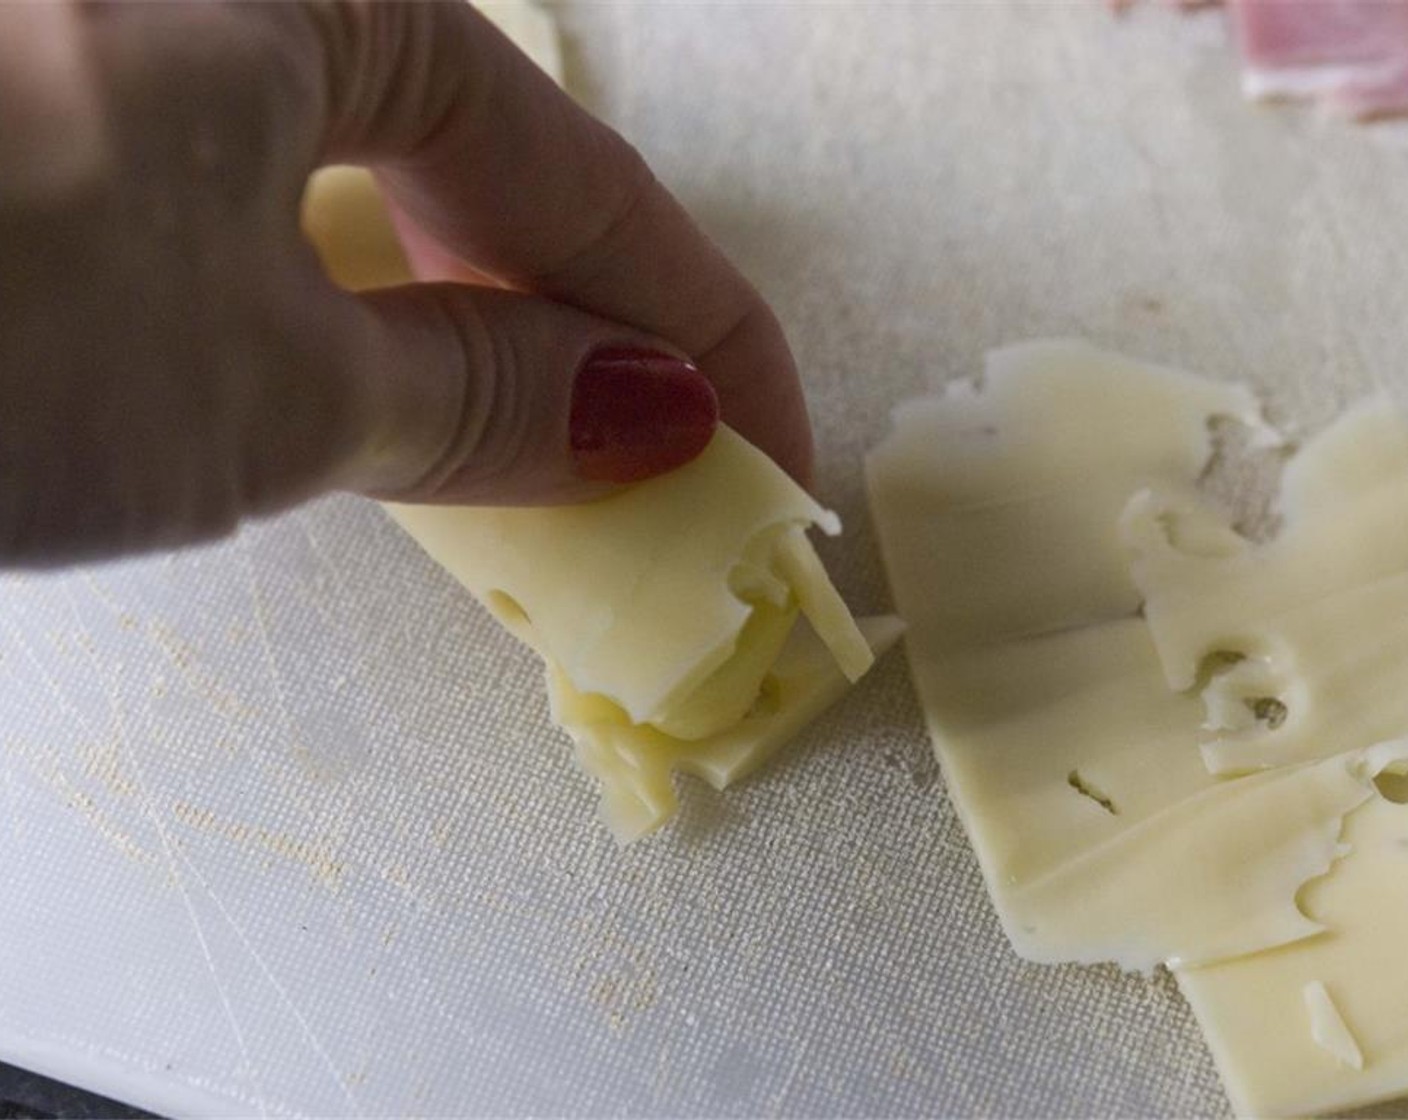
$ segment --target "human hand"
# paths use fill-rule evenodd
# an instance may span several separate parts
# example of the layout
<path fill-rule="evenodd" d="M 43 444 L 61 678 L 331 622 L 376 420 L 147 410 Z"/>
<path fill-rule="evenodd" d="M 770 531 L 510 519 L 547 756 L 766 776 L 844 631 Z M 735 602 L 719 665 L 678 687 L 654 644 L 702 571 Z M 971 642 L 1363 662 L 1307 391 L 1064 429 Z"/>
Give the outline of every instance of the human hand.
<path fill-rule="evenodd" d="M 527 503 L 596 497 L 614 484 L 679 465 L 703 448 L 720 408 L 722 417 L 804 482 L 810 477 L 810 431 L 795 369 L 775 317 L 620 137 L 577 106 L 470 7 L 454 4 L 0 6 L 0 563 L 43 564 L 183 543 L 226 533 L 242 517 L 274 511 L 335 487 L 406 501 Z M 308 174 L 328 161 L 373 165 L 395 209 L 419 275 L 487 277 L 491 287 L 431 282 L 353 296 L 330 283 L 299 229 L 299 203 Z"/>

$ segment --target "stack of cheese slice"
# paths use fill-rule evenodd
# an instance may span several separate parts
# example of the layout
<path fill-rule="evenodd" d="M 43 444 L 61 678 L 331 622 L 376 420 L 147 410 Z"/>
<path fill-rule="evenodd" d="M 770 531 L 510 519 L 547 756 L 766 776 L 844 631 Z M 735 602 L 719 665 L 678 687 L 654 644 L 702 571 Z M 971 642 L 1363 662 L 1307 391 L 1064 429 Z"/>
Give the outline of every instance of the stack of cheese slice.
<path fill-rule="evenodd" d="M 1408 974 L 1392 958 L 1408 941 L 1408 806 L 1396 803 L 1408 746 L 1408 506 L 1408 428 L 1385 400 L 1359 406 L 1289 460 L 1280 497 L 1281 534 L 1269 545 L 1250 544 L 1196 485 L 1213 452 L 1208 423 L 1219 416 L 1243 423 L 1264 446 L 1274 440 L 1249 392 L 1067 341 L 1016 346 L 990 355 L 983 380 L 899 409 L 892 434 L 867 461 L 872 506 L 932 739 L 1009 939 L 1031 961 L 1116 962 L 1127 968 L 1173 967 L 1203 1026 L 1238 1112 L 1263 1116 L 1343 1108 L 1408 1091 Z"/>

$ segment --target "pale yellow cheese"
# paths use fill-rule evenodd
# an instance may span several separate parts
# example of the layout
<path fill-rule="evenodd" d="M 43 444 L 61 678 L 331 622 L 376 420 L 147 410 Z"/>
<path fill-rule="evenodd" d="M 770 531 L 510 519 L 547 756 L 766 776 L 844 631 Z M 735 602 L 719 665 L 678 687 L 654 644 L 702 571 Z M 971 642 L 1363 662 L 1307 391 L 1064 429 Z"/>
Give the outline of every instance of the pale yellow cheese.
<path fill-rule="evenodd" d="M 1202 716 L 1197 701 L 1166 689 L 1153 647 L 1140 620 L 1131 618 L 1000 644 L 965 654 L 935 656 L 926 649 L 927 634 L 911 626 L 906 641 L 909 663 L 952 798 L 970 836 L 1001 915 L 1006 916 L 1008 894 L 1118 840 L 1123 833 L 1215 784 L 1190 745 Z M 1008 932 L 1016 940 L 1022 933 L 1008 920 Z M 1027 953 L 1041 952 L 1028 938 Z"/>
<path fill-rule="evenodd" d="M 359 167 L 333 166 L 318 170 L 310 179 L 304 198 L 302 222 L 304 232 L 317 249 L 324 270 L 338 285 L 354 291 L 405 284 L 414 279 L 371 172 Z"/>
<path fill-rule="evenodd" d="M 632 723 L 619 708 L 579 694 L 560 671 L 551 671 L 549 678 L 554 715 L 574 739 L 579 763 L 602 784 L 601 817 L 619 841 L 628 842 L 657 829 L 673 815 L 677 803 L 673 779 L 674 772 L 693 774 L 719 791 L 753 772 L 790 741 L 807 724 L 844 694 L 851 683 L 809 625 L 796 628 L 765 676 L 749 711 L 738 721 L 706 739 L 691 741 L 674 738 L 648 726 Z M 876 657 L 896 642 L 903 628 L 894 617 L 860 619 L 859 626 Z"/>
<path fill-rule="evenodd" d="M 1274 540 L 1259 547 L 1236 535 L 1223 517 L 1186 492 L 1165 493 L 1156 485 L 1130 505 L 1122 532 L 1133 556 L 1132 572 L 1146 602 L 1145 613 L 1159 645 L 1171 687 L 1191 687 L 1200 661 L 1208 652 L 1255 642 L 1269 619 L 1310 607 L 1318 600 L 1408 571 L 1408 430 L 1388 397 L 1374 397 L 1358 405 L 1300 449 L 1285 467 L 1278 504 L 1282 525 Z M 1200 526 L 1195 546 L 1167 540 L 1166 532 L 1185 524 Z"/>
<path fill-rule="evenodd" d="M 574 739 L 580 764 L 602 784 L 602 818 L 623 843 L 658 828 L 675 809 L 672 771 L 693 772 L 721 786 L 753 769 L 844 692 L 898 634 L 892 619 L 869 620 L 864 634 L 841 602 L 803 533 L 809 523 L 836 531 L 838 524 L 763 454 L 723 428 L 702 455 L 685 467 L 595 503 L 566 507 L 518 509 L 391 505 L 386 508 L 422 547 L 545 660 L 554 718 Z"/>
<path fill-rule="evenodd" d="M 895 411 L 893 432 L 868 458 L 872 511 L 882 531 L 887 571 L 906 620 L 927 645 L 950 648 L 1045 632 L 1131 614 L 1141 602 L 1120 543 L 1119 518 L 1132 492 L 1144 486 L 1190 486 L 1212 452 L 1207 423 L 1212 416 L 1232 416 L 1263 432 L 1255 400 L 1244 388 L 1217 383 L 1096 349 L 1077 340 L 1017 345 L 989 354 L 981 385 L 953 384 L 940 396 L 903 405 Z"/>
<path fill-rule="evenodd" d="M 1408 730 L 1408 427 L 1385 399 L 1357 406 L 1289 459 L 1280 495 L 1281 532 L 1267 545 L 1250 544 L 1197 489 L 1213 414 L 1234 415 L 1270 443 L 1246 394 L 1065 343 L 1030 345 L 990 361 L 988 384 L 902 409 L 893 435 L 868 462 L 873 509 L 934 745 L 1013 947 L 1030 959 L 1174 964 L 1240 1114 L 1285 1115 L 1353 1107 L 1408 1091 L 1408 821 L 1408 743 L 1378 743 Z"/>
<path fill-rule="evenodd" d="M 1304 915 L 1295 903 L 1299 887 L 1329 870 L 1337 856 L 1343 816 L 1374 795 L 1372 783 L 1362 772 L 1358 751 L 1320 762 L 1219 784 L 1122 833 L 1115 841 L 1064 864 L 1042 878 L 1005 891 L 1010 923 L 1020 931 L 1012 943 L 1021 955 L 1037 961 L 1095 963 L 1108 960 L 1127 968 L 1152 969 L 1155 964 L 1194 964 L 1230 958 L 1314 936 L 1324 928 Z"/>
<path fill-rule="evenodd" d="M 1316 980 L 1306 984 L 1302 991 L 1310 1021 L 1311 1038 L 1323 1049 L 1332 1054 L 1342 1065 L 1355 1070 L 1363 1070 L 1363 1055 L 1351 1031 L 1322 981 Z"/>
<path fill-rule="evenodd" d="M 1212 679 L 1205 692 L 1209 716 L 1203 751 L 1209 769 L 1224 775 L 1324 757 L 1350 745 L 1364 745 L 1408 731 L 1408 557 L 1408 431 L 1391 402 L 1383 397 L 1362 403 L 1305 446 L 1287 465 L 1280 500 L 1283 528 L 1274 540 L 1258 547 L 1236 535 L 1220 514 L 1186 495 L 1173 498 L 1153 490 L 1138 495 L 1125 513 L 1123 529 L 1136 582 L 1145 593 L 1145 614 L 1172 688 L 1191 688 L 1206 657 L 1222 650 L 1245 655 L 1246 660 Z M 1169 526 L 1200 524 L 1198 548 L 1170 539 Z M 1279 704 L 1277 724 L 1246 717 L 1259 699 Z"/>
<path fill-rule="evenodd" d="M 702 455 L 678 471 L 585 506 L 527 509 L 387 505 L 388 512 L 431 556 L 483 602 L 505 627 L 536 650 L 545 661 L 555 718 L 576 741 L 579 761 L 602 784 L 604 817 L 619 839 L 630 840 L 659 826 L 674 810 L 673 770 L 693 771 L 721 786 L 757 766 L 870 668 L 875 651 L 894 642 L 893 619 L 875 620 L 863 634 L 829 580 L 805 534 L 810 525 L 838 533 L 840 524 L 765 456 L 729 429 L 721 428 Z M 354 290 L 403 283 L 412 278 L 371 175 L 357 168 L 329 168 L 314 177 L 305 200 L 305 227 L 332 278 Z M 560 60 L 550 20 L 531 5 L 501 1 L 481 7 L 560 81 Z M 798 634 L 798 617 L 806 617 L 811 627 Z"/>
<path fill-rule="evenodd" d="M 811 621 L 836 658 L 856 675 L 867 669 L 872 657 L 848 612 L 830 609 L 835 594 L 820 567 L 796 562 L 799 539 L 789 532 L 815 523 L 835 532 L 840 525 L 762 453 L 724 427 L 696 461 L 599 502 L 550 508 L 486 508 L 391 505 L 388 510 L 425 550 L 567 677 L 576 690 L 599 695 L 621 708 L 631 721 L 695 738 L 710 736 L 737 722 L 754 700 L 771 659 L 755 657 L 740 636 L 757 614 L 790 627 L 799 605 L 812 604 Z M 730 693 L 706 709 L 690 702 L 721 671 L 730 672 Z M 779 626 L 767 625 L 746 635 L 776 652 Z M 744 590 L 735 591 L 734 571 L 743 568 Z M 685 709 L 691 719 L 675 719 Z"/>
<path fill-rule="evenodd" d="M 1015 951 L 1027 959 L 1049 963 L 1111 961 L 1143 971 L 1167 961 L 1215 959 L 1313 935 L 1321 928 L 1303 917 L 1294 902 L 1299 886 L 1328 869 L 1337 854 L 1341 817 L 1373 792 L 1348 758 L 1234 783 L 1217 780 L 1201 765 L 1196 738 L 1203 710 L 1196 698 L 1169 692 L 1143 622 L 1132 618 L 990 647 L 964 656 L 928 658 L 918 650 L 924 636 L 909 632 L 909 659 L 950 792 L 975 847 L 1000 919 Z"/>
<path fill-rule="evenodd" d="M 725 428 L 698 459 L 677 471 L 589 505 L 540 509 L 506 509 L 387 506 L 396 521 L 546 662 L 555 719 L 575 739 L 581 764 L 603 784 L 603 816 L 618 838 L 629 841 L 659 826 L 675 809 L 670 772 L 683 769 L 723 784 L 747 773 L 837 698 L 894 639 L 893 620 L 871 620 L 864 634 L 844 608 L 801 531 L 812 520 L 834 528 L 837 524 L 766 457 Z M 811 623 L 801 635 L 794 624 L 800 612 Z"/>
<path fill-rule="evenodd" d="M 1347 817 L 1342 840 L 1348 852 L 1329 875 L 1308 884 L 1301 894 L 1302 908 L 1328 932 L 1290 946 L 1202 968 L 1177 970 L 1177 980 L 1195 1013 L 1238 1113 L 1249 1116 L 1311 1115 L 1346 1110 L 1408 1092 L 1408 970 L 1402 961 L 1408 941 L 1408 806 L 1376 795 Z M 1326 1018 L 1309 1015 L 1304 993 L 1310 984 L 1323 985 L 1354 1047 L 1350 1051 Z M 1399 742 L 1377 757 L 1378 765 L 1399 766 L 1408 746 Z M 1363 1068 L 1356 1068 L 1351 1056 L 1357 1050 Z"/>
<path fill-rule="evenodd" d="M 1312 935 L 1319 929 L 1296 910 L 1295 891 L 1334 862 L 1341 817 L 1370 793 L 1344 759 L 1259 781 L 1225 783 L 1208 773 L 1197 748 L 1204 704 L 1168 688 L 1139 606 L 1119 528 L 1130 495 L 1148 487 L 1189 495 L 1212 450 L 1207 425 L 1214 416 L 1232 416 L 1265 434 L 1254 399 L 1244 390 L 1140 363 L 1076 342 L 1026 344 L 990 357 L 983 382 L 897 411 L 894 434 L 867 460 L 871 502 L 897 607 L 909 626 L 906 648 L 936 750 L 1009 938 L 1020 955 L 1039 961 L 1112 961 L 1143 970 L 1165 961 L 1217 959 Z"/>

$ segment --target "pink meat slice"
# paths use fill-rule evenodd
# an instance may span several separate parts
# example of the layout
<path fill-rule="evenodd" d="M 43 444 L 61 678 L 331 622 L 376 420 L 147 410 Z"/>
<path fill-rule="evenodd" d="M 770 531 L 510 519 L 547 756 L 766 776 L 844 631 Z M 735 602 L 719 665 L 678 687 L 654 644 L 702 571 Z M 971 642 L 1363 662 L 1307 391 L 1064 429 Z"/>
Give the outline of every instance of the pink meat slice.
<path fill-rule="evenodd" d="M 1357 117 L 1408 113 L 1408 0 L 1229 0 L 1244 64 L 1244 86 L 1249 95 L 1259 97 L 1322 97 Z"/>

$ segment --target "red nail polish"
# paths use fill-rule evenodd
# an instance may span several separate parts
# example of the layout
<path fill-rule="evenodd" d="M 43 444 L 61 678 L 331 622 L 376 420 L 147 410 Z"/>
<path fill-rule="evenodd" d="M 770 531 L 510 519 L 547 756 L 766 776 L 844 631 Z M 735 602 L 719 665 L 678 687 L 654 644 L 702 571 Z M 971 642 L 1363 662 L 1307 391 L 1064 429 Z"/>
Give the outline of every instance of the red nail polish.
<path fill-rule="evenodd" d="M 571 404 L 570 441 L 579 474 L 587 480 L 620 483 L 637 482 L 683 465 L 701 453 L 711 438 L 719 420 L 719 403 L 712 385 L 691 362 L 657 351 L 643 349 L 605 348 L 592 352 L 577 375 Z"/>

